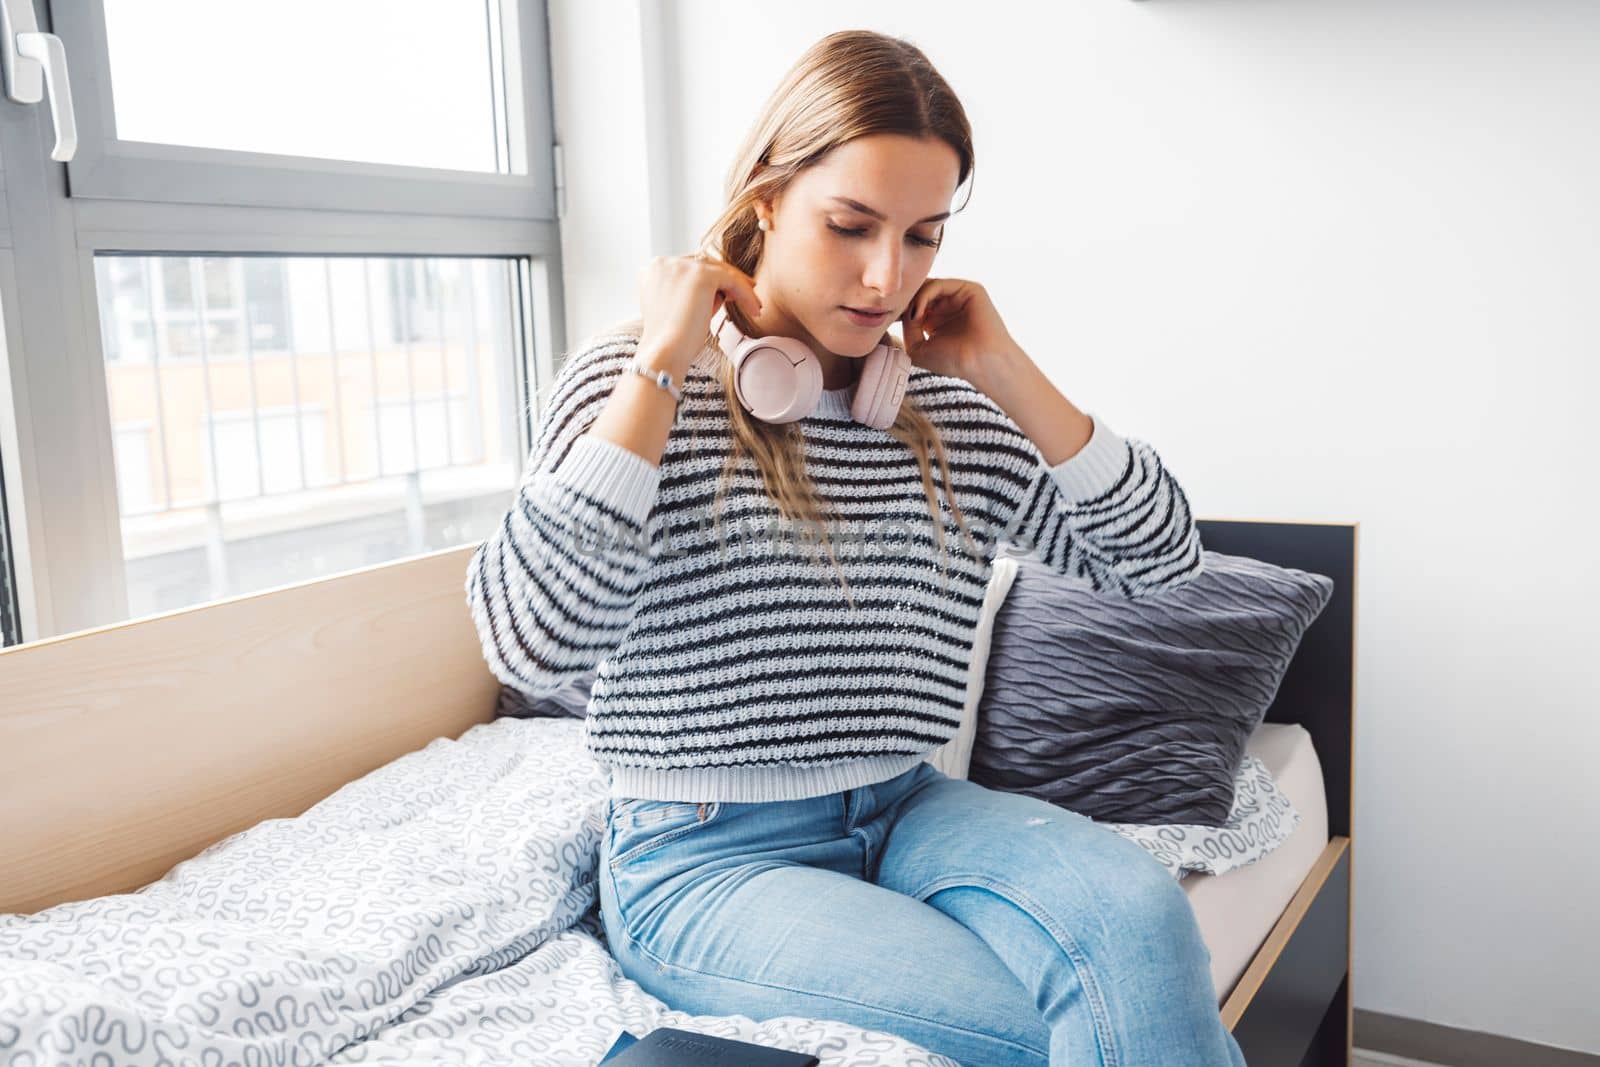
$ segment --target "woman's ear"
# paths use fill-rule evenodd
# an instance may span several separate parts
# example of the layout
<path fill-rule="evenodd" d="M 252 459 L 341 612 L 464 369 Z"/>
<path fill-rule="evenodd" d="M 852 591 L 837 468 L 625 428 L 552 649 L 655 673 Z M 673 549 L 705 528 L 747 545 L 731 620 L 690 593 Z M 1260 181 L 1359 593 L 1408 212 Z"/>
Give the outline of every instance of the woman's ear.
<path fill-rule="evenodd" d="M 775 225 L 776 214 L 779 209 L 784 193 L 780 190 L 768 197 L 755 199 L 751 203 L 751 208 L 759 218 L 765 218 L 771 225 Z"/>

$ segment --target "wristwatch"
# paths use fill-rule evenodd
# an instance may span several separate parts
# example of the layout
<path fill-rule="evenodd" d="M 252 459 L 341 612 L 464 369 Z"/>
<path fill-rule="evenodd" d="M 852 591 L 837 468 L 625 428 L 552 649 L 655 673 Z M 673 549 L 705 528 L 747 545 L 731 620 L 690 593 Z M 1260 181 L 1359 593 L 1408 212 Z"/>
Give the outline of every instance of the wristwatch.
<path fill-rule="evenodd" d="M 668 371 L 653 369 L 644 364 L 640 357 L 636 355 L 629 365 L 627 369 L 651 380 L 660 388 L 670 393 L 676 402 L 681 400 L 681 391 L 674 383 L 672 376 Z"/>

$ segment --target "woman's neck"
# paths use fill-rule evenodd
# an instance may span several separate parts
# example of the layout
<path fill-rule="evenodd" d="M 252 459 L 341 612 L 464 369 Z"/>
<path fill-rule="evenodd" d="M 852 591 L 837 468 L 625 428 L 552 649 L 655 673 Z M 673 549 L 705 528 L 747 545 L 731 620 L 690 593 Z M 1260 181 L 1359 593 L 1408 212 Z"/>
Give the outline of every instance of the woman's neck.
<path fill-rule="evenodd" d="M 855 383 L 859 375 L 861 360 L 824 353 L 813 345 L 813 350 L 817 355 L 823 369 L 823 390 L 836 390 L 850 387 Z"/>

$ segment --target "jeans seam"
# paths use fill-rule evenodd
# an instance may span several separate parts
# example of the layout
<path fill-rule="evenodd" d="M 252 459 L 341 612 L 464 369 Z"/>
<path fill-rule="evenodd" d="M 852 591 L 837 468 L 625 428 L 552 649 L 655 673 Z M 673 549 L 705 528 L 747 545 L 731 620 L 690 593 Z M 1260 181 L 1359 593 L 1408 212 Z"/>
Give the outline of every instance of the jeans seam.
<path fill-rule="evenodd" d="M 608 863 L 606 867 L 605 875 L 610 881 L 615 908 L 622 935 L 631 944 L 642 950 L 642 946 L 637 938 L 627 911 L 617 876 L 617 870 L 615 865 Z"/>
<path fill-rule="evenodd" d="M 1067 931 L 1058 925 L 1045 909 L 1026 892 L 990 876 L 954 875 L 939 878 L 918 890 L 914 897 L 925 904 L 932 895 L 949 888 L 976 888 L 990 891 L 1038 922 L 1054 939 L 1073 965 L 1086 996 L 1095 1030 L 1105 1051 L 1102 1067 L 1118 1067 L 1120 1056 L 1111 1027 L 1108 1009 L 1097 978 L 1087 957 Z"/>
<path fill-rule="evenodd" d="M 739 983 L 849 1004 L 912 1020 L 931 1026 L 994 1041 L 999 1044 L 1035 1055 L 1048 1057 L 1049 1049 L 1038 1049 L 981 1031 L 957 1026 L 916 1014 L 860 1001 L 832 993 L 801 989 L 718 972 L 687 967 L 662 958 L 637 938 L 623 921 L 624 935 L 634 949 L 663 968 L 669 968 L 695 975 Z M 621 905 L 619 899 L 618 910 L 621 919 Z"/>

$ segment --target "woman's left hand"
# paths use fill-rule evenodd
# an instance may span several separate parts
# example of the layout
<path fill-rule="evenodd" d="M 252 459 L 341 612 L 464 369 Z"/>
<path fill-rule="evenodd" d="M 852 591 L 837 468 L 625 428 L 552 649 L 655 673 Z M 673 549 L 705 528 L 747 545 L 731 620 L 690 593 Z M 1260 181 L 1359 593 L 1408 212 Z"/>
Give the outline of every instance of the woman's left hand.
<path fill-rule="evenodd" d="M 985 289 L 975 281 L 951 278 L 928 278 L 919 289 L 900 319 L 907 352 L 913 363 L 938 374 L 962 378 L 987 393 L 989 375 L 1021 353 Z"/>

